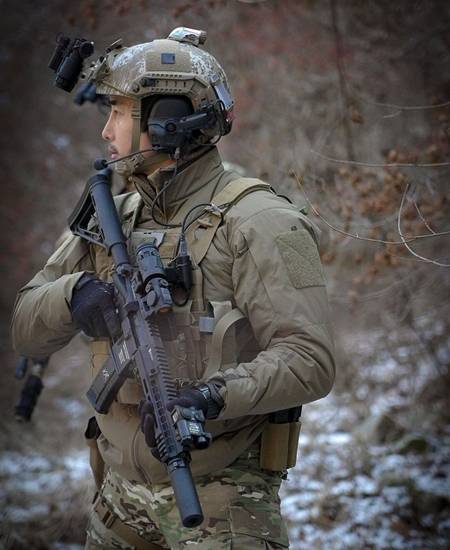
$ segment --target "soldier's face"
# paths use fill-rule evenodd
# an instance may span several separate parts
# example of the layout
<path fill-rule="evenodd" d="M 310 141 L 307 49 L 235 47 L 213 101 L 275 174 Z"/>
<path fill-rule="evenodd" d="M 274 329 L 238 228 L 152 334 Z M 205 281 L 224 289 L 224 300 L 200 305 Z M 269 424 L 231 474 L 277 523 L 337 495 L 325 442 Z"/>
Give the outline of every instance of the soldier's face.
<path fill-rule="evenodd" d="M 132 153 L 131 149 L 132 143 L 132 108 L 134 104 L 133 100 L 129 98 L 118 96 L 111 96 L 110 99 L 111 108 L 108 120 L 102 132 L 102 138 L 109 142 L 108 149 L 112 160 Z M 152 147 L 147 133 L 141 133 L 140 140 L 140 150 Z M 147 152 L 144 156 L 151 156 L 154 152 Z"/>

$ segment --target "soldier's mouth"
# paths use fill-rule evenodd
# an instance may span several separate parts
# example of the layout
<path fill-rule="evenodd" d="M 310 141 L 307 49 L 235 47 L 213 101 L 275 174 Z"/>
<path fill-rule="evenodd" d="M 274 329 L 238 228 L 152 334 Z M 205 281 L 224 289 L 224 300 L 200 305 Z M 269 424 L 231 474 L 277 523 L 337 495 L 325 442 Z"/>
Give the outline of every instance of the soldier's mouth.
<path fill-rule="evenodd" d="M 116 148 L 112 146 L 109 146 L 108 149 L 108 151 L 112 160 L 114 160 L 118 158 L 119 156 L 119 154 Z"/>

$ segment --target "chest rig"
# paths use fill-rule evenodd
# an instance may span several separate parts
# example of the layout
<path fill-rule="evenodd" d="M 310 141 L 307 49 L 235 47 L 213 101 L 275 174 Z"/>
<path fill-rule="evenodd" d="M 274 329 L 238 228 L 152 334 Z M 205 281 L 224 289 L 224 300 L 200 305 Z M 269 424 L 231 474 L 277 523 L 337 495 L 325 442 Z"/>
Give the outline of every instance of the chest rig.
<path fill-rule="evenodd" d="M 262 181 L 251 178 L 239 178 L 232 181 L 213 197 L 212 203 L 215 207 L 206 208 L 200 215 L 187 229 L 185 234 L 192 265 L 192 287 L 186 299 L 178 305 L 174 306 L 172 313 L 176 330 L 170 340 L 164 341 L 172 375 L 178 387 L 207 379 L 219 370 L 237 366 L 237 348 L 234 330 L 235 323 L 245 317 L 230 301 L 208 301 L 204 294 L 201 263 L 205 257 L 217 231 L 230 208 L 249 193 L 261 190 L 270 191 L 270 186 Z M 136 193 L 128 197 L 122 213 L 123 229 L 128 241 L 128 249 L 131 259 L 135 260 L 135 251 L 138 246 L 149 241 L 155 243 L 158 248 L 164 267 L 169 268 L 176 255 L 181 228 L 162 228 L 150 220 L 140 224 L 139 219 L 143 204 L 141 197 Z M 116 403 L 126 406 L 138 404 L 144 396 L 140 384 L 137 380 L 131 378 L 126 380 L 117 395 Z M 104 339 L 91 341 L 92 355 L 92 379 L 96 375 L 109 355 L 109 341 Z M 99 277 L 104 280 L 111 280 L 111 262 L 104 249 L 94 245 L 92 249 L 92 259 Z M 175 218 L 174 223 L 181 221 Z"/>

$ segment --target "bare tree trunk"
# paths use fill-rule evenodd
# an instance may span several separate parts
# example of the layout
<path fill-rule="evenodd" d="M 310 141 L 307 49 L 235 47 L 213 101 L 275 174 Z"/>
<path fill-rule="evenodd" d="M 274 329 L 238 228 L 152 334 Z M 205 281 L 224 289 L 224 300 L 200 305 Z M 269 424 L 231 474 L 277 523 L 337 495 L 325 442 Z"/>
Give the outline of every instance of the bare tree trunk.
<path fill-rule="evenodd" d="M 336 62 L 338 74 L 341 100 L 341 110 L 345 136 L 345 140 L 348 160 L 354 160 L 354 156 L 352 132 L 349 113 L 350 113 L 351 101 L 347 86 L 344 66 L 342 61 L 343 53 L 342 38 L 339 29 L 338 13 L 335 0 L 330 0 L 331 17 L 331 21 L 335 43 L 336 53 Z"/>

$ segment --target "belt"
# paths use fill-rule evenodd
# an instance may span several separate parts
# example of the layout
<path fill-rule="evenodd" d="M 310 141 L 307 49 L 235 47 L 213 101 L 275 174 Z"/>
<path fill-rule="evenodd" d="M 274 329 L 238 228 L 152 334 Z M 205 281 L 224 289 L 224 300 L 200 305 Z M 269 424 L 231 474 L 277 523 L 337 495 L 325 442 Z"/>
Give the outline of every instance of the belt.
<path fill-rule="evenodd" d="M 147 541 L 138 535 L 136 531 L 124 523 L 108 506 L 106 500 L 97 493 L 94 499 L 93 506 L 93 510 L 103 524 L 115 534 L 137 550 L 163 550 L 163 547 Z"/>

